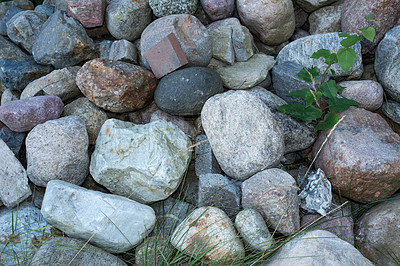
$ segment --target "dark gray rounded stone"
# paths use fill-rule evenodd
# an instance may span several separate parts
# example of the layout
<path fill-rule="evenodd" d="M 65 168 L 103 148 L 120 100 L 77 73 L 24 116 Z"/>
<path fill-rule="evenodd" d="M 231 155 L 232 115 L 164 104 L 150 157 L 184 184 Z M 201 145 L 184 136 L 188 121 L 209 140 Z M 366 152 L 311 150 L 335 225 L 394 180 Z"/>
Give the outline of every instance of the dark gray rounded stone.
<path fill-rule="evenodd" d="M 216 94 L 223 92 L 223 85 L 222 80 L 217 72 L 211 69 L 203 67 L 193 67 L 180 70 L 172 73 L 162 78 L 158 85 L 154 95 L 155 102 L 160 109 L 172 115 L 192 116 L 199 115 L 206 100 Z"/>

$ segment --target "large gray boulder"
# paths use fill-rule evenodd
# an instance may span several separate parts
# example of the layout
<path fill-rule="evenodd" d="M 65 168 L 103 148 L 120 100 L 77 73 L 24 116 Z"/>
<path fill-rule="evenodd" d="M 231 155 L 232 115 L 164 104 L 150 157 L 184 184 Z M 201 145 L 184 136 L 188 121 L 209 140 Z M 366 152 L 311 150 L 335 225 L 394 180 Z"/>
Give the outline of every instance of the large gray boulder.
<path fill-rule="evenodd" d="M 138 244 L 150 233 L 154 226 L 156 220 L 154 212 L 152 208 L 120 196 L 90 190 L 59 180 L 49 181 L 43 201 L 41 211 L 47 222 L 59 229 L 71 237 L 86 240 L 90 239 L 90 243 L 107 251 L 115 253 L 125 252 Z"/>
<path fill-rule="evenodd" d="M 126 122 L 114 119 L 109 119 L 103 124 L 96 142 L 96 147 L 91 159 L 90 172 L 95 180 L 117 194 L 128 197 L 142 203 L 149 203 L 165 199 L 175 191 L 181 182 L 189 163 L 191 156 L 191 151 L 189 147 L 191 143 L 190 139 L 177 127 L 171 123 L 161 120 L 156 121 L 143 125 L 136 125 L 130 122 Z"/>

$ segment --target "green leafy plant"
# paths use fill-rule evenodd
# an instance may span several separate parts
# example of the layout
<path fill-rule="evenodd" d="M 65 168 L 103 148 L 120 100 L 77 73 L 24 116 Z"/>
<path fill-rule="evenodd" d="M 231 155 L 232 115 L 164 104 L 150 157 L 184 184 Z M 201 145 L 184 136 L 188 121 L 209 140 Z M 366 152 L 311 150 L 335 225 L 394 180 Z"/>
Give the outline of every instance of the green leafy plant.
<path fill-rule="evenodd" d="M 358 105 L 358 102 L 342 97 L 338 98 L 338 94 L 345 88 L 336 84 L 335 80 L 326 80 L 330 72 L 334 77 L 335 71 L 330 67 L 337 62 L 344 71 L 348 72 L 354 64 L 356 60 L 356 52 L 351 47 L 364 38 L 372 42 L 375 36 L 375 30 L 373 26 L 360 28 L 361 34 L 351 34 L 344 32 L 339 33 L 339 37 L 345 37 L 340 43 L 343 47 L 339 49 L 336 54 L 326 49 L 320 49 L 309 58 L 316 59 L 324 58 L 327 66 L 322 75 L 316 66 L 309 68 L 304 67 L 297 75 L 299 78 L 312 83 L 312 88 L 294 91 L 286 95 L 304 99 L 305 104 L 293 103 L 283 105 L 277 108 L 281 112 L 287 114 L 296 119 L 309 123 L 318 120 L 319 122 L 313 131 L 326 130 L 332 128 L 338 121 L 338 113 L 343 112 L 353 105 Z M 374 19 L 373 13 L 365 17 L 368 21 L 372 22 L 374 26 L 379 24 Z M 322 103 L 323 95 L 326 99 L 327 107 L 323 107 Z M 321 80 L 319 86 L 316 85 L 316 78 L 321 76 Z"/>

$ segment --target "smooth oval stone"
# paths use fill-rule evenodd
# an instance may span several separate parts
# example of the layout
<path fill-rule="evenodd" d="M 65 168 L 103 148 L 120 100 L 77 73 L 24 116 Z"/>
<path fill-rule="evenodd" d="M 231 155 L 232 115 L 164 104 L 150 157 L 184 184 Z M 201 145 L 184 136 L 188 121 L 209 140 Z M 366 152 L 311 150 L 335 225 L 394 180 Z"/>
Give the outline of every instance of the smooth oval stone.
<path fill-rule="evenodd" d="M 193 67 L 176 71 L 162 78 L 158 85 L 154 95 L 155 102 L 160 109 L 172 115 L 177 115 L 190 116 L 199 115 L 206 100 L 216 94 L 223 92 L 223 87 L 222 80 L 218 73 L 211 69 L 203 67 Z"/>
<path fill-rule="evenodd" d="M 154 15 L 158 17 L 162 17 L 175 14 L 189 14 L 194 15 L 198 7 L 198 0 L 176 0 L 172 1 L 168 0 L 149 0 L 149 2 L 150 6 L 153 11 Z"/>
<path fill-rule="evenodd" d="M 205 12 L 208 16 L 213 21 L 222 19 L 227 18 L 232 16 L 235 8 L 235 1 L 233 0 L 200 0 L 202 6 Z"/>
<path fill-rule="evenodd" d="M 35 126 L 46 121 L 58 118 L 61 114 L 64 106 L 61 99 L 56 96 L 52 96 L 38 96 L 6 103 L 0 107 L 0 121 L 4 123 L 8 127 L 12 130 L 18 132 L 23 132 L 31 130 Z"/>
<path fill-rule="evenodd" d="M 344 81 L 337 84 L 345 88 L 341 93 L 342 96 L 351 100 L 355 100 L 361 104 L 356 106 L 365 109 L 369 111 L 374 111 L 378 109 L 382 106 L 383 100 L 383 89 L 381 85 L 377 82 L 372 80 L 361 80 L 357 81 L 353 80 L 354 81 Z"/>
<path fill-rule="evenodd" d="M 77 85 L 84 95 L 92 102 L 99 107 L 112 112 L 128 112 L 137 110 L 143 108 L 151 102 L 157 84 L 157 80 L 151 72 L 139 66 L 124 62 L 105 59 L 95 59 L 85 63 L 78 72 L 76 79 Z"/>

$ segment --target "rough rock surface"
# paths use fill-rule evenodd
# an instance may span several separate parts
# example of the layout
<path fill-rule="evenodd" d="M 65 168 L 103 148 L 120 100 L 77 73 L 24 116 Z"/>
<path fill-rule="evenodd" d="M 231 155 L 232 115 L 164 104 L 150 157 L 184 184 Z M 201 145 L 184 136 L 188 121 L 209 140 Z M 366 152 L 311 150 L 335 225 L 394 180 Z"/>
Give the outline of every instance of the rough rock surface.
<path fill-rule="evenodd" d="M 38 186 L 45 187 L 50 180 L 64 180 L 73 184 L 80 185 L 83 183 L 89 171 L 88 137 L 83 119 L 77 116 L 69 116 L 45 122 L 35 127 L 30 131 L 26 139 L 27 169 L 28 176 L 31 181 Z"/>
<path fill-rule="evenodd" d="M 310 24 L 310 34 L 318 34 L 334 32 L 341 32 L 341 22 L 340 18 L 341 10 L 341 5 L 336 6 L 327 6 L 319 9 L 310 14 L 308 19 Z"/>
<path fill-rule="evenodd" d="M 68 236 L 84 240 L 90 240 L 90 243 L 107 251 L 115 253 L 125 252 L 141 242 L 153 228 L 155 223 L 155 215 L 152 208 L 120 196 L 93 191 L 59 180 L 54 180 L 49 182 L 44 197 L 42 205 L 41 212 L 48 223 L 65 232 Z"/>
<path fill-rule="evenodd" d="M 232 223 L 227 215 L 220 209 L 213 207 L 200 207 L 193 211 L 175 230 L 171 238 L 172 245 L 179 250 L 194 256 L 201 254 L 204 261 L 209 263 L 226 264 L 230 264 L 235 262 L 235 259 L 239 259 L 244 256 L 244 250 L 243 245 L 237 235 Z"/>
<path fill-rule="evenodd" d="M 160 236 L 153 236 L 146 238 L 146 240 L 135 249 L 135 265 L 139 266 L 158 265 L 163 265 L 167 261 L 173 256 L 175 250 L 168 238 Z"/>
<path fill-rule="evenodd" d="M 235 1 L 233 0 L 200 0 L 200 2 L 205 12 L 209 18 L 213 21 L 224 19 L 232 16 L 235 10 Z"/>
<path fill-rule="evenodd" d="M 106 0 L 89 0 L 84 1 L 78 0 L 66 0 L 66 11 L 67 15 L 74 18 L 80 22 L 85 28 L 88 28 L 102 26 L 104 20 L 104 16 L 106 5 Z"/>
<path fill-rule="evenodd" d="M 229 91 L 222 94 L 216 95 L 210 98 L 204 105 L 201 115 L 202 125 L 208 137 L 215 156 L 222 169 L 228 176 L 242 180 L 246 179 L 253 173 L 275 165 L 280 161 L 284 151 L 284 144 L 283 135 L 277 124 L 269 108 L 257 97 L 246 91 Z"/>
<path fill-rule="evenodd" d="M 400 103 L 389 99 L 386 101 L 385 101 L 382 107 L 382 112 L 397 124 L 400 124 Z"/>
<path fill-rule="evenodd" d="M 323 170 L 332 184 L 333 191 L 338 192 L 343 196 L 364 203 L 366 203 L 385 198 L 396 192 L 400 187 L 400 137 L 393 131 L 382 117 L 377 114 L 370 112 L 360 108 L 351 107 L 338 116 L 345 117 L 332 134 L 326 144 L 322 149 L 315 162 L 315 167 Z M 319 136 L 313 147 L 313 156 L 316 154 L 329 131 L 324 131 Z"/>
<path fill-rule="evenodd" d="M 24 11 L 24 9 L 14 6 L 9 7 L 6 12 L 1 16 L 0 21 L 0 35 L 8 36 L 7 35 L 7 22 L 16 14 Z"/>
<path fill-rule="evenodd" d="M 84 64 L 77 74 L 76 79 L 76 84 L 85 96 L 96 105 L 108 111 L 115 112 L 127 112 L 137 110 L 146 106 L 151 102 L 157 84 L 157 80 L 151 72 L 141 67 L 129 63 L 104 59 L 94 59 Z"/>
<path fill-rule="evenodd" d="M 148 203 L 165 199 L 173 193 L 179 185 L 187 168 L 191 154 L 189 147 L 191 143 L 188 137 L 178 128 L 174 125 L 168 122 L 159 120 L 145 125 L 136 125 L 129 122 L 125 122 L 114 119 L 109 119 L 103 124 L 96 143 L 96 148 L 92 156 L 90 171 L 94 179 L 114 193 L 128 197 L 140 202 Z"/>
<path fill-rule="evenodd" d="M 172 1 L 168 0 L 148 0 L 150 6 L 153 11 L 153 12 L 156 17 L 162 17 L 170 15 L 179 14 L 187 14 L 194 15 L 198 7 L 198 0 L 176 0 Z"/>
<path fill-rule="evenodd" d="M 294 2 L 298 5 L 305 11 L 309 13 L 317 9 L 335 2 L 339 0 L 294 0 Z"/>
<path fill-rule="evenodd" d="M 151 122 L 159 120 L 164 120 L 168 122 L 170 122 L 175 125 L 185 133 L 190 139 L 194 140 L 196 136 L 197 132 L 197 131 L 193 125 L 189 122 L 185 120 L 181 117 L 169 115 L 169 114 L 164 112 L 160 110 L 156 110 L 151 116 L 150 121 Z"/>
<path fill-rule="evenodd" d="M 383 88 L 378 82 L 370 80 L 363 80 L 357 81 L 346 81 L 338 83 L 339 86 L 346 87 L 341 93 L 342 96 L 349 99 L 354 100 L 360 103 L 357 107 L 365 109 L 369 111 L 374 111 L 378 109 L 382 106 L 383 100 Z"/>

